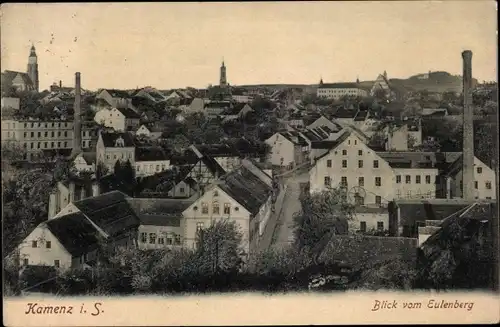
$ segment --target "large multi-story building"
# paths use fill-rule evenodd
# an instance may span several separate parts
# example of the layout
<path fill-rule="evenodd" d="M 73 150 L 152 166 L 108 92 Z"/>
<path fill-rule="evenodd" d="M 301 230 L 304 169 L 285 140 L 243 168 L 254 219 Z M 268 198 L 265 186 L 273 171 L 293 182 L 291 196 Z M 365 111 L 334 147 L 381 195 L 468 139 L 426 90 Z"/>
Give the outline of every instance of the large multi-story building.
<path fill-rule="evenodd" d="M 29 159 L 36 153 L 42 150 L 54 150 L 69 149 L 73 148 L 74 129 L 72 120 L 45 120 L 23 119 L 6 119 L 1 121 L 2 133 L 2 141 L 13 141 L 17 142 L 25 148 Z M 90 122 L 83 125 L 81 132 L 81 147 L 84 149 L 89 149 L 95 146 L 97 138 L 97 127 L 94 123 Z"/>
<path fill-rule="evenodd" d="M 363 97 L 368 96 L 368 92 L 364 89 L 360 87 L 358 83 L 323 83 L 321 82 L 317 90 L 317 96 L 320 97 L 330 99 L 339 99 L 344 96 Z"/>

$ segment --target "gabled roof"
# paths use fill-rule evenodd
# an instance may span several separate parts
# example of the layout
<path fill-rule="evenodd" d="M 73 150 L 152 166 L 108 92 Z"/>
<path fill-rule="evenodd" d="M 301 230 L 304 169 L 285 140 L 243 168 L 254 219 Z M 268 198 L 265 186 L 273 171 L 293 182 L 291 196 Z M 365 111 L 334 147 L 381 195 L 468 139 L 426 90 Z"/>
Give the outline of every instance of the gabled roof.
<path fill-rule="evenodd" d="M 53 219 L 44 222 L 50 231 L 73 257 L 77 257 L 87 252 L 95 246 L 96 246 L 99 240 L 99 232 L 85 216 L 82 212 L 77 212 Z"/>
<path fill-rule="evenodd" d="M 355 117 L 354 116 L 354 121 L 362 121 L 366 120 L 366 119 L 368 115 L 368 111 L 366 110 L 358 110 Z"/>
<path fill-rule="evenodd" d="M 130 133 L 114 132 L 101 132 L 101 136 L 105 147 L 116 147 L 116 140 L 121 137 L 124 141 L 124 146 L 127 147 L 134 147 L 135 145 L 133 138 Z"/>
<path fill-rule="evenodd" d="M 312 148 L 317 148 L 322 149 L 326 148 L 320 146 L 326 146 L 330 150 L 316 159 L 316 161 L 317 161 L 326 156 L 332 151 L 345 141 L 351 134 L 350 132 L 346 132 L 340 136 L 335 140 L 331 141 L 323 141 L 315 143 L 313 141 Z"/>
<path fill-rule="evenodd" d="M 450 165 L 456 160 L 461 157 L 461 152 L 423 152 L 401 151 L 377 151 L 376 154 L 389 163 L 389 165 L 394 168 L 438 168 L 436 169 L 447 171 Z"/>
<path fill-rule="evenodd" d="M 98 196 L 84 199 L 73 203 L 76 207 L 96 225 L 110 236 L 118 235 L 133 228 L 139 227 L 139 220 L 126 199 L 126 195 L 118 191 L 112 191 Z"/>
<path fill-rule="evenodd" d="M 156 146 L 151 146 L 147 147 L 136 147 L 135 152 L 135 161 L 157 161 L 168 160 L 168 156 L 164 149 L 160 147 Z"/>
<path fill-rule="evenodd" d="M 129 93 L 125 91 L 121 90 L 111 89 L 105 89 L 102 91 L 106 91 L 114 98 L 129 98 L 131 97 Z"/>
<path fill-rule="evenodd" d="M 242 166 L 237 169 L 221 177 L 216 185 L 220 188 L 240 204 L 253 215 L 257 214 L 262 206 L 269 198 L 272 192 L 272 188 L 270 187 L 245 167 Z"/>
<path fill-rule="evenodd" d="M 19 75 L 20 75 L 22 79 L 24 84 L 32 86 L 34 85 L 33 82 L 27 73 L 23 72 L 19 72 L 7 70 L 5 70 L 2 74 L 2 85 L 3 83 L 7 84 L 11 84 L 14 79 Z"/>
<path fill-rule="evenodd" d="M 333 113 L 333 117 L 338 118 L 342 118 L 344 119 L 349 118 L 354 119 L 356 116 L 358 111 L 357 110 L 353 110 L 341 108 L 337 108 L 337 110 Z"/>
<path fill-rule="evenodd" d="M 140 115 L 136 112 L 133 110 L 129 108 L 114 108 L 117 110 L 125 116 L 125 118 L 130 119 L 139 119 L 140 117 Z"/>

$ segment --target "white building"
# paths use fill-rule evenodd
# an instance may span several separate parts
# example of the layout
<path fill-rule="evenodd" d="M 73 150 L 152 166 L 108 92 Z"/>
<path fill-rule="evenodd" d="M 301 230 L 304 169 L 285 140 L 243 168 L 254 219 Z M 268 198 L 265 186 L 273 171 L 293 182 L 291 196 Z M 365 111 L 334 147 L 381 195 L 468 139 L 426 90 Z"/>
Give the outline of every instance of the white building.
<path fill-rule="evenodd" d="M 167 155 L 165 151 L 160 147 L 137 147 L 135 153 L 135 169 L 137 177 L 141 177 L 150 176 L 161 172 L 170 169 L 170 160 Z"/>
<path fill-rule="evenodd" d="M 327 83 L 325 84 L 321 83 L 318 87 L 317 92 L 317 96 L 320 97 L 330 99 L 339 99 L 345 96 L 360 97 L 364 97 L 368 96 L 368 92 L 360 87 L 358 83 Z"/>
<path fill-rule="evenodd" d="M 129 131 L 138 127 L 139 127 L 140 115 L 133 110 L 129 108 L 118 108 L 105 108 L 97 112 L 94 117 L 94 121 L 104 126 L 112 128 L 116 131 Z"/>

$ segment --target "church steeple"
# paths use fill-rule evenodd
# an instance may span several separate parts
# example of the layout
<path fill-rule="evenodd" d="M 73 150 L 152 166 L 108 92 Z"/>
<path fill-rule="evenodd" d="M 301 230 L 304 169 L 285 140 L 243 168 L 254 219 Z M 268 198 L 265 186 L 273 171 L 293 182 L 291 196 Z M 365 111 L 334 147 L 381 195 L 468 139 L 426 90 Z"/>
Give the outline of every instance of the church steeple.
<path fill-rule="evenodd" d="M 322 86 L 323 84 L 323 80 L 321 76 L 320 79 L 319 85 Z"/>
<path fill-rule="evenodd" d="M 39 90 L 39 80 L 38 65 L 36 51 L 35 46 L 32 44 L 28 61 L 27 69 L 27 73 L 31 80 L 36 91 L 38 92 Z"/>
<path fill-rule="evenodd" d="M 222 64 L 220 68 L 220 86 L 227 86 L 226 68 L 225 66 L 224 59 L 223 57 L 222 62 Z"/>

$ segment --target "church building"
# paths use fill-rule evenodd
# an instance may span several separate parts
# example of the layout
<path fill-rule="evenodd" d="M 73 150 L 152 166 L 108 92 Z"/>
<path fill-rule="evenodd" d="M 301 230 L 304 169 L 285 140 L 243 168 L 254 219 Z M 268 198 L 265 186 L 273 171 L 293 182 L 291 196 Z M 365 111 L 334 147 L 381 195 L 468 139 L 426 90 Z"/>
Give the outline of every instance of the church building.
<path fill-rule="evenodd" d="M 14 89 L 20 91 L 34 91 L 39 92 L 39 78 L 38 65 L 36 51 L 34 45 L 32 45 L 29 57 L 28 59 L 27 72 L 21 72 L 6 70 L 1 74 L 1 78 L 2 90 L 6 91 Z"/>

